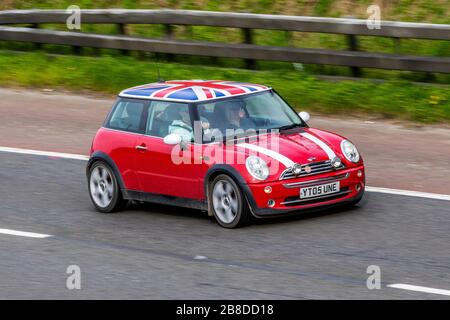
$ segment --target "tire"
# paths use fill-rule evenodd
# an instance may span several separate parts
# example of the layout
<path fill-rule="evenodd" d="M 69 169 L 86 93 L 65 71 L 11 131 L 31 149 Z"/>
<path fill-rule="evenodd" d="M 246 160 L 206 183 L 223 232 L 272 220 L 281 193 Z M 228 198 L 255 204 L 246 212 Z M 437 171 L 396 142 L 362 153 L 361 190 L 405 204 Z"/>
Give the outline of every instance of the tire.
<path fill-rule="evenodd" d="M 226 174 L 219 174 L 211 183 L 208 192 L 209 206 L 214 216 L 219 224 L 220 225 L 225 228 L 238 228 L 247 225 L 251 219 L 251 214 L 246 199 L 241 190 L 234 180 Z"/>
<path fill-rule="evenodd" d="M 96 210 L 105 213 L 110 213 L 119 211 L 125 208 L 128 202 L 129 201 L 124 200 L 116 177 L 109 165 L 102 161 L 97 161 L 90 167 L 88 174 L 88 187 L 91 200 Z"/>

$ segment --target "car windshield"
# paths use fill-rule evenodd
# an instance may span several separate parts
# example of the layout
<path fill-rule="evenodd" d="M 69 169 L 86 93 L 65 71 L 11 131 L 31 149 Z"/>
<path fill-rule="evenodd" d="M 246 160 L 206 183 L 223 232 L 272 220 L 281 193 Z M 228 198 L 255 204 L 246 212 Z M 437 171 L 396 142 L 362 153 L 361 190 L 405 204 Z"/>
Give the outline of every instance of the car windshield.
<path fill-rule="evenodd" d="M 216 137 L 218 132 L 223 137 L 248 135 L 245 133 L 258 133 L 276 129 L 281 130 L 305 126 L 305 124 L 294 110 L 282 99 L 274 91 L 267 91 L 262 93 L 246 95 L 231 99 L 217 101 L 198 105 L 198 111 L 203 128 L 206 133 L 213 133 Z M 209 140 L 204 138 L 205 141 Z"/>

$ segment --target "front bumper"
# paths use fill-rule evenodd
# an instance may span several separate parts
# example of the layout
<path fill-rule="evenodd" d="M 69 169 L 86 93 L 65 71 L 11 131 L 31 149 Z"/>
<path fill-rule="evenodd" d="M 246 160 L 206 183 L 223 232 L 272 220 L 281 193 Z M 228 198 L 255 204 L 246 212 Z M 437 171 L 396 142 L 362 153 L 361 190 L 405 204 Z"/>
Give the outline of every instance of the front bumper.
<path fill-rule="evenodd" d="M 247 184 L 245 188 L 247 198 L 253 215 L 257 217 L 266 217 L 279 216 L 288 213 L 293 213 L 303 211 L 353 202 L 359 199 L 363 196 L 365 188 L 365 178 L 364 165 L 302 178 L 282 180 L 263 183 Z M 340 182 L 340 191 L 341 192 L 307 199 L 300 199 L 300 188 L 335 182 Z M 269 185 L 272 189 L 271 193 L 267 194 L 263 189 Z M 269 206 L 269 200 L 274 201 Z M 362 176 L 357 176 L 359 171 Z"/>

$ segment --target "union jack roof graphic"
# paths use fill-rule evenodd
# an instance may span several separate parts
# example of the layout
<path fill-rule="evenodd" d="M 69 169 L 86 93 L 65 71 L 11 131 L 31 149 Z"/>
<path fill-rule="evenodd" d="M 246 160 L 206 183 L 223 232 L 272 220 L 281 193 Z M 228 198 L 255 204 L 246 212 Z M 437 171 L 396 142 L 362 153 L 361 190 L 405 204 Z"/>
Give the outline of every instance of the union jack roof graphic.
<path fill-rule="evenodd" d="M 216 80 L 174 80 L 164 82 L 147 84 L 123 90 L 118 96 L 126 97 L 177 101 L 192 102 L 203 101 L 212 99 L 223 98 L 268 90 L 271 88 L 262 85 L 239 82 Z"/>

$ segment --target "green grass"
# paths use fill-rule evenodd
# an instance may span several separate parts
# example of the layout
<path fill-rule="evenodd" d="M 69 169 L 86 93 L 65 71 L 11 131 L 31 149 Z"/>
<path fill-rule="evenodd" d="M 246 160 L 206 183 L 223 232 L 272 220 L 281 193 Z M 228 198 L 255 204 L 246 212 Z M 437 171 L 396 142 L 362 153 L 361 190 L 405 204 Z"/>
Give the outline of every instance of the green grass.
<path fill-rule="evenodd" d="M 244 81 L 271 85 L 297 109 L 323 113 L 352 115 L 359 114 L 369 114 L 428 123 L 450 122 L 450 87 L 413 84 L 407 81 L 391 80 L 381 83 L 366 81 L 349 81 L 331 82 L 319 80 L 304 72 L 291 70 L 253 71 L 231 68 L 217 68 L 202 66 L 159 62 L 161 75 L 165 79 L 218 79 Z M 132 57 L 101 56 L 97 57 L 62 55 L 55 56 L 37 52 L 26 52 L 22 53 L 0 50 L 0 85 L 48 88 L 63 88 L 75 91 L 88 90 L 114 94 L 127 87 L 156 81 L 156 66 L 153 60 L 138 60 Z"/>

